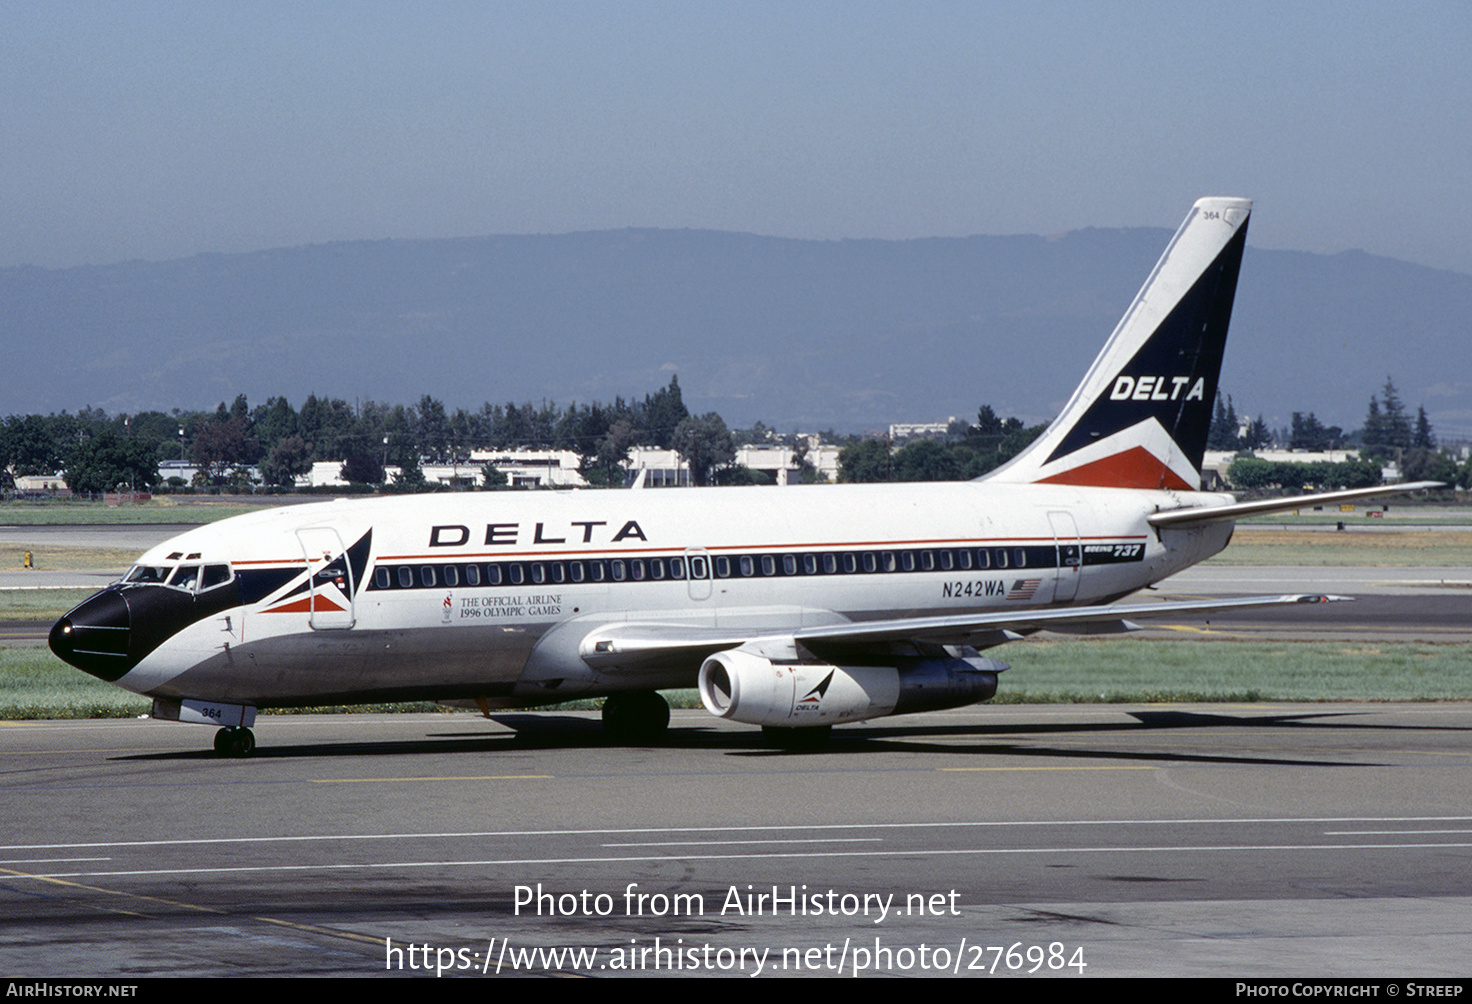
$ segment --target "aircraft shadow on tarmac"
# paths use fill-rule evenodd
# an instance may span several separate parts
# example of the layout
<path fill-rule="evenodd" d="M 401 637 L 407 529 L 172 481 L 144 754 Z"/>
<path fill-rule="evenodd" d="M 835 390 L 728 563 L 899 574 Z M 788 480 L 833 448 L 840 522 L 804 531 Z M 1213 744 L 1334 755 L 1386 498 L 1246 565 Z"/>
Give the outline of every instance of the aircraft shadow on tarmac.
<path fill-rule="evenodd" d="M 834 731 L 826 743 L 795 748 L 781 746 L 760 731 L 729 731 L 700 726 L 672 726 L 660 742 L 648 744 L 650 748 L 724 750 L 726 755 L 748 758 L 781 758 L 846 757 L 904 751 L 940 753 L 958 757 L 1039 757 L 1069 760 L 1117 760 L 1160 763 L 1342 766 L 1343 762 L 1308 758 L 1284 758 L 1122 750 L 1114 746 L 1053 748 L 1041 744 L 997 742 L 1008 736 L 1111 736 L 1179 729 L 1234 729 L 1337 730 L 1446 731 L 1446 727 L 1364 723 L 1362 712 L 1321 712 L 1236 714 L 1171 710 L 1126 712 L 1129 719 L 1103 722 L 1014 723 L 987 725 L 848 727 Z M 481 733 L 458 728 L 454 732 L 431 733 L 419 739 L 258 746 L 252 759 L 318 757 L 399 756 L 424 754 L 509 752 L 513 751 L 624 748 L 630 744 L 608 740 L 599 721 L 590 718 L 541 713 L 496 715 L 494 720 L 512 732 Z M 208 748 L 172 752 L 124 755 L 113 759 L 137 761 L 216 759 Z"/>

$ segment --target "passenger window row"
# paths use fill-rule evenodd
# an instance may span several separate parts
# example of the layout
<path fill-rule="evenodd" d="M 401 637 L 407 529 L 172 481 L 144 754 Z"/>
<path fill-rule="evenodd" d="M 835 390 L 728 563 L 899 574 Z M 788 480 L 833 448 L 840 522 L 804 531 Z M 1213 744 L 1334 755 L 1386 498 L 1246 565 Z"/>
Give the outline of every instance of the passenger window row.
<path fill-rule="evenodd" d="M 396 565 L 380 565 L 375 568 L 371 589 L 435 588 L 439 587 L 568 584 L 684 579 L 686 568 L 683 557 L 592 560 Z"/>
<path fill-rule="evenodd" d="M 718 579 L 932 572 L 958 572 L 1057 567 L 1058 553 L 1054 546 L 889 550 L 624 558 L 557 561 L 532 561 L 377 565 L 370 588 L 376 590 L 430 588 L 640 582 L 714 578 Z"/>

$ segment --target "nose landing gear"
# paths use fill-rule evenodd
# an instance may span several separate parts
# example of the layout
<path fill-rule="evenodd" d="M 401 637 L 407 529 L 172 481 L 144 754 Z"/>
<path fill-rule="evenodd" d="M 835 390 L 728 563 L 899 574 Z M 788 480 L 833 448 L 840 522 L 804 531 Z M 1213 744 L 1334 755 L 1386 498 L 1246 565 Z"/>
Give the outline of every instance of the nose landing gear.
<path fill-rule="evenodd" d="M 255 748 L 255 739 L 251 729 L 243 727 L 225 727 L 218 730 L 214 739 L 214 752 L 217 757 L 242 758 L 250 756 Z"/>

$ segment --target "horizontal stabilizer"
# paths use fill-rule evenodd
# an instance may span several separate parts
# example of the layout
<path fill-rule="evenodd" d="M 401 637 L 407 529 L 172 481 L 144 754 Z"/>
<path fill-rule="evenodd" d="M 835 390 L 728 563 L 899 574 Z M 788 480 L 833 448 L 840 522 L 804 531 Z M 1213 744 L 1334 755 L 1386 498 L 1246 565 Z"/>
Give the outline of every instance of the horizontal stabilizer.
<path fill-rule="evenodd" d="M 1324 505 L 1332 505 L 1354 500 L 1402 494 L 1446 486 L 1441 482 L 1424 481 L 1398 485 L 1346 490 L 1309 495 L 1252 501 L 1218 506 L 1195 507 L 1154 513 L 1146 518 L 1155 527 L 1178 527 L 1236 520 L 1247 516 L 1281 512 Z"/>

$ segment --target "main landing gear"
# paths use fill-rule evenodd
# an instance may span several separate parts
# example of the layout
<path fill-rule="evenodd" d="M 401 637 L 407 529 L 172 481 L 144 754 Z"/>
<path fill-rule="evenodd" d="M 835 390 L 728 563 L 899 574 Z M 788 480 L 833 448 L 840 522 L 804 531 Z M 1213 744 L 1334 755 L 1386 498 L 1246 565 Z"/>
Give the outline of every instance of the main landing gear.
<path fill-rule="evenodd" d="M 255 739 L 251 729 L 242 727 L 225 727 L 218 730 L 214 739 L 214 752 L 217 757 L 241 758 L 250 756 L 255 748 Z"/>
<path fill-rule="evenodd" d="M 656 692 L 630 692 L 610 695 L 605 701 L 602 710 L 602 720 L 605 731 L 610 738 L 619 742 L 657 742 L 667 730 L 670 717 L 670 708 L 664 698 Z"/>

